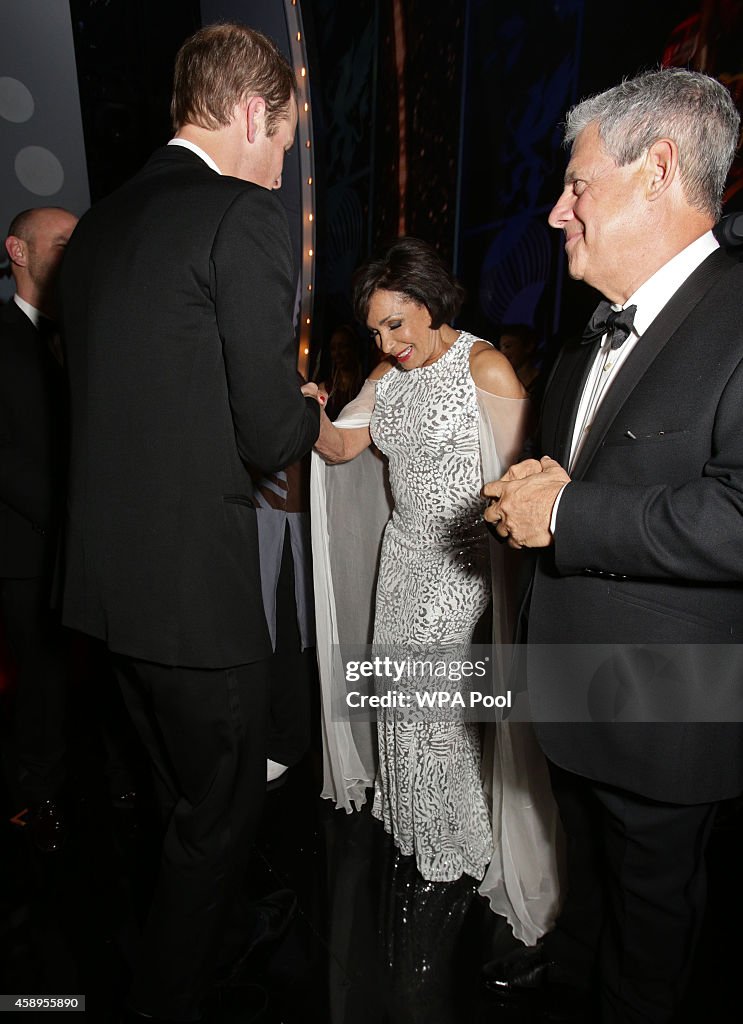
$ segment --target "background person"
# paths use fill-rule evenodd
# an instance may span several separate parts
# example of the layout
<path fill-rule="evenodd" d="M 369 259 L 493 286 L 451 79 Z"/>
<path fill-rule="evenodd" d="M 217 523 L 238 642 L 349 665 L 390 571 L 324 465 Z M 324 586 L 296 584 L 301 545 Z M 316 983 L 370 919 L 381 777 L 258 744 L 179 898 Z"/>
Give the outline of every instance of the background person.
<path fill-rule="evenodd" d="M 46 853 L 59 849 L 67 836 L 67 822 L 61 794 L 67 778 L 67 711 L 69 680 L 68 651 L 58 613 L 51 611 L 51 586 L 65 488 L 67 416 L 66 387 L 56 326 L 56 286 L 61 258 L 78 219 L 72 212 L 55 206 L 25 210 L 14 216 L 4 243 L 16 289 L 10 301 L 0 308 L 0 601 L 4 631 L 15 668 L 13 731 L 15 758 L 11 787 L 15 797 L 28 807 L 28 824 L 36 846 Z"/>
<path fill-rule="evenodd" d="M 327 374 L 323 378 L 315 377 L 321 391 L 328 397 L 324 409 L 331 420 L 335 419 L 346 405 L 358 395 L 364 380 L 359 339 L 354 329 L 349 324 L 341 324 L 335 328 L 331 334 L 328 348 L 329 366 Z"/>
<path fill-rule="evenodd" d="M 517 324 L 505 324 L 501 326 L 498 343 L 498 348 L 510 362 L 527 393 L 531 394 L 536 388 L 540 372 L 540 364 L 538 358 L 538 336 L 536 331 L 531 325 L 519 323 Z"/>

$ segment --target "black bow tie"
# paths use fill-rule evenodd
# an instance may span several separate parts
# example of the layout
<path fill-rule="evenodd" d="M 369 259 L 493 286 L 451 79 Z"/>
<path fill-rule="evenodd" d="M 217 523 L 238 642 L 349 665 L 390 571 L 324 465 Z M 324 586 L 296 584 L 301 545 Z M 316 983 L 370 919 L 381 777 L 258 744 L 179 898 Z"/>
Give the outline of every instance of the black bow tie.
<path fill-rule="evenodd" d="M 637 307 L 633 305 L 615 312 L 608 301 L 602 300 L 597 307 L 583 333 L 582 342 L 589 343 L 599 340 L 608 333 L 610 337 L 610 348 L 614 350 L 619 348 L 632 332 L 633 322 Z"/>

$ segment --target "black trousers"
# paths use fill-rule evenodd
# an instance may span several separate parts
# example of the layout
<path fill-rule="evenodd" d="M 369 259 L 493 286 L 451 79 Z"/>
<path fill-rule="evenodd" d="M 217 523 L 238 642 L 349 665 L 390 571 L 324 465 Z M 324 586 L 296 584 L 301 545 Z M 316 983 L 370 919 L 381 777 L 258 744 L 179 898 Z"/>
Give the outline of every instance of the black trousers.
<path fill-rule="evenodd" d="M 48 577 L 44 575 L 30 578 L 0 578 L 0 602 L 6 639 L 16 668 L 13 722 L 17 759 L 17 780 L 9 782 L 21 800 L 33 803 L 55 798 L 66 779 L 66 717 L 68 690 L 68 650 L 64 631 L 57 616 L 50 608 L 50 586 Z"/>
<path fill-rule="evenodd" d="M 681 1004 L 703 918 L 706 898 L 705 850 L 718 804 L 689 805 L 665 804 L 589 780 L 550 764 L 553 788 L 567 839 L 567 894 L 554 931 L 543 939 L 548 953 L 571 973 L 577 983 L 598 986 L 601 1024 L 668 1024 Z"/>
<path fill-rule="evenodd" d="M 81 779 L 92 791 L 116 800 L 123 795 L 148 788 L 149 777 L 148 758 L 129 716 L 111 664 L 111 655 L 104 641 L 78 633 L 72 633 L 72 650 L 70 707 L 75 728 L 70 730 L 70 743 L 77 747 L 78 761 L 83 772 Z"/>
<path fill-rule="evenodd" d="M 276 596 L 276 647 L 270 662 L 271 684 L 270 707 L 270 727 L 267 747 L 268 757 L 281 764 L 292 766 L 299 762 L 309 749 L 311 738 L 311 693 L 316 671 L 316 651 L 314 647 L 302 651 L 300 634 L 297 622 L 297 607 L 295 595 L 295 569 L 288 527 L 285 532 Z"/>
<path fill-rule="evenodd" d="M 218 671 L 162 666 L 114 654 L 113 665 L 129 712 L 148 752 L 165 830 L 158 879 L 142 938 L 141 953 L 128 998 L 134 1008 L 147 1014 L 185 1021 L 197 1019 L 199 1003 L 211 984 L 230 906 L 238 891 L 258 826 L 265 790 L 266 736 L 268 700 L 268 664 L 267 660 Z"/>

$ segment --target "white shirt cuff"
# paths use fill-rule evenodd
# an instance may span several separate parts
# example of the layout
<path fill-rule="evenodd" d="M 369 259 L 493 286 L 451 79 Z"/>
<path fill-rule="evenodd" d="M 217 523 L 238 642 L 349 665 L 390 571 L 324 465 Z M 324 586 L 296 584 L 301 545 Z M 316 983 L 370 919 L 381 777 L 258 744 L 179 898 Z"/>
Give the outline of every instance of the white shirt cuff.
<path fill-rule="evenodd" d="M 554 536 L 555 532 L 558 509 L 563 492 L 568 485 L 569 482 L 563 485 L 556 497 L 552 510 L 550 522 L 550 533 Z"/>

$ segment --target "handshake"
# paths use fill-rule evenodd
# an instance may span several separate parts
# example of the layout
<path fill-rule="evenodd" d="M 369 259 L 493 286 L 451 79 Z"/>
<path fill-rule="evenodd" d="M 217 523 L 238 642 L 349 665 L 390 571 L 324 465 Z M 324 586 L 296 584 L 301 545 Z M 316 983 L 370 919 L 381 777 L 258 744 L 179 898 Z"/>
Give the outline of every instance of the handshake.
<path fill-rule="evenodd" d="M 484 513 L 485 520 L 495 526 L 496 533 L 508 542 L 509 546 L 515 549 L 526 547 L 540 548 L 549 546 L 552 542 L 551 520 L 556 499 L 570 478 L 564 469 L 549 456 L 543 456 L 540 460 L 530 459 L 513 465 L 499 480 L 484 485 L 481 494 L 489 500 Z"/>

